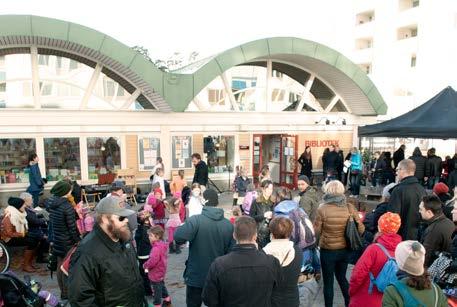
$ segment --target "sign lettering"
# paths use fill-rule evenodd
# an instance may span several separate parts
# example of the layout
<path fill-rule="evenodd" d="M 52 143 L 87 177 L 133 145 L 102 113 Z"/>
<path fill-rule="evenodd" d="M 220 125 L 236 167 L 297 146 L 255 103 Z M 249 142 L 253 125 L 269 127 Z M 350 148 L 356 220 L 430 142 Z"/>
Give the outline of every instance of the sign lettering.
<path fill-rule="evenodd" d="M 328 147 L 332 145 L 339 146 L 339 140 L 306 140 L 305 143 L 305 148 L 306 146 L 315 147 Z"/>

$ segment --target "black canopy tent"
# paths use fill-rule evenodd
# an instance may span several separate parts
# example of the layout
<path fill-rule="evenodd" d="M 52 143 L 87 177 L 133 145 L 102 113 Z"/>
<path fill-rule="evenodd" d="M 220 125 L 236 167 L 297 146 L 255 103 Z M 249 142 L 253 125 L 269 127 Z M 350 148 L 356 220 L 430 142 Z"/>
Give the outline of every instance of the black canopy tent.
<path fill-rule="evenodd" d="M 432 98 L 420 106 L 405 114 L 390 120 L 377 124 L 360 127 L 358 129 L 358 133 L 360 137 L 405 137 L 431 139 L 431 138 L 440 139 L 444 139 L 457 138 L 457 93 L 452 87 L 448 86 Z"/>

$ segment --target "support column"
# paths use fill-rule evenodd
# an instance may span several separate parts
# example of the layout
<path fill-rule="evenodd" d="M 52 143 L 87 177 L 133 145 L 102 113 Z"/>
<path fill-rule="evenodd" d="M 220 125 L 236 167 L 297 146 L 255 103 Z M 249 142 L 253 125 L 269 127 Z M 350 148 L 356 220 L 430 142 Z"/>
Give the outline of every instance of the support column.
<path fill-rule="evenodd" d="M 34 107 L 35 109 L 39 109 L 41 108 L 41 104 L 40 97 L 41 97 L 39 81 L 38 57 L 38 51 L 36 46 L 31 46 L 31 58 L 32 80 L 32 88 L 34 103 Z"/>

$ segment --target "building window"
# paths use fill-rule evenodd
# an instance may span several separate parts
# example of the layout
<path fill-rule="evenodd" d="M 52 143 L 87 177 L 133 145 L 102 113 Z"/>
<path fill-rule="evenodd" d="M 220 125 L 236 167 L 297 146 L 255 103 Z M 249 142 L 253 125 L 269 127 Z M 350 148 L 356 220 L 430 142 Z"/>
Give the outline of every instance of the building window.
<path fill-rule="evenodd" d="M 155 167 L 157 157 L 160 157 L 160 138 L 156 137 L 140 137 L 138 142 L 139 154 L 139 171 L 146 171 L 151 170 Z"/>
<path fill-rule="evenodd" d="M 366 11 L 368 12 L 363 12 L 356 15 L 356 25 L 364 24 L 369 22 L 373 21 L 375 16 L 375 12 L 373 11 Z"/>
<path fill-rule="evenodd" d="M 75 180 L 81 179 L 80 164 L 80 153 L 79 138 L 44 138 L 44 144 L 46 167 L 46 177 L 48 181 L 56 181 L 61 180 L 68 176 Z"/>
<path fill-rule="evenodd" d="M 355 45 L 357 46 L 355 46 L 357 50 L 367 49 L 372 48 L 373 44 L 373 39 L 371 38 L 363 38 L 361 39 L 357 39 Z"/>
<path fill-rule="evenodd" d="M 412 67 L 416 67 L 416 55 L 412 55 L 414 56 L 411 56 L 410 62 L 410 66 Z"/>
<path fill-rule="evenodd" d="M 229 168 L 234 168 L 235 141 L 234 136 L 208 136 L 204 138 L 204 150 L 207 155 L 207 160 L 209 173 L 221 173 L 229 171 Z"/>
<path fill-rule="evenodd" d="M 420 1 L 418 0 L 399 0 L 399 10 L 402 11 L 417 7 L 420 5 Z"/>
<path fill-rule="evenodd" d="M 87 140 L 88 164 L 89 175 L 89 179 L 98 179 L 98 174 L 106 174 L 114 171 L 121 168 L 121 159 L 120 140 L 115 137 L 88 137 Z"/>
<path fill-rule="evenodd" d="M 400 40 L 407 39 L 412 37 L 416 37 L 418 34 L 418 29 L 417 25 L 410 25 L 412 26 L 403 27 L 398 29 L 397 32 L 397 39 Z"/>
<path fill-rule="evenodd" d="M 44 55 L 40 54 L 39 56 L 38 54 L 38 64 L 41 65 L 49 65 L 49 61 L 50 57 L 49 55 Z"/>
<path fill-rule="evenodd" d="M 274 102 L 280 102 L 284 100 L 285 92 L 284 90 L 280 89 L 273 89 L 271 97 L 271 101 Z"/>
<path fill-rule="evenodd" d="M 208 89 L 208 102 L 212 105 L 219 103 L 220 104 L 224 104 L 224 90 L 222 89 Z"/>
<path fill-rule="evenodd" d="M 27 138 L 29 139 L 0 139 L 0 184 L 9 183 L 29 183 L 28 159 L 28 156 L 32 153 L 36 152 L 36 148 L 35 139 Z"/>

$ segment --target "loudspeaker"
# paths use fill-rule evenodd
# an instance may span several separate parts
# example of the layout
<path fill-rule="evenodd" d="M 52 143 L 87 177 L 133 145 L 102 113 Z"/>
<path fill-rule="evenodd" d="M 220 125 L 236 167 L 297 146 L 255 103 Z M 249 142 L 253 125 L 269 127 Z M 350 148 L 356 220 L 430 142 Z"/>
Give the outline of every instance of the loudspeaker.
<path fill-rule="evenodd" d="M 209 153 L 213 151 L 214 151 L 214 144 L 213 139 L 210 137 L 204 137 L 203 141 L 204 149 L 204 153 Z"/>

